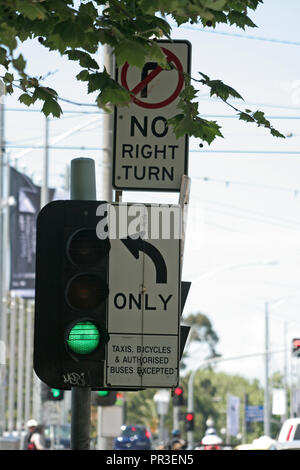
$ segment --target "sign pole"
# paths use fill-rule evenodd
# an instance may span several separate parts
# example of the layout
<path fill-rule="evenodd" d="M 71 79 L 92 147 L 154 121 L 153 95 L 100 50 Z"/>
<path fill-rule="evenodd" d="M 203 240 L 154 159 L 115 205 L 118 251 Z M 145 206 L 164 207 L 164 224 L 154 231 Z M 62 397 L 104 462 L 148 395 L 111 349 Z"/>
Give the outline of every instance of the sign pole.
<path fill-rule="evenodd" d="M 77 386 L 71 388 L 71 450 L 90 450 L 90 417 L 91 395 L 91 388 Z M 71 161 L 71 200 L 96 200 L 95 164 L 93 159 L 88 158 L 76 158 Z"/>

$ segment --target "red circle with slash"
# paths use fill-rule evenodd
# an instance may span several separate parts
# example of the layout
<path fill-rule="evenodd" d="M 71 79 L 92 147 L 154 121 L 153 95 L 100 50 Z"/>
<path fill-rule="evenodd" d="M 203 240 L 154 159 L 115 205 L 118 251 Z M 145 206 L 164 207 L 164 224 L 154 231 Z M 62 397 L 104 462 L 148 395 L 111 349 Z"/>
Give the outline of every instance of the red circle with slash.
<path fill-rule="evenodd" d="M 174 92 L 166 99 L 157 103 L 148 103 L 143 101 L 135 97 L 136 93 L 137 94 L 144 88 L 160 73 L 164 70 L 159 65 L 143 80 L 138 84 L 130 91 L 127 81 L 127 72 L 130 65 L 126 62 L 124 65 L 121 72 L 121 82 L 124 87 L 130 92 L 132 101 L 139 106 L 146 108 L 153 109 L 161 108 L 166 106 L 173 102 L 178 96 L 184 84 L 183 69 L 182 65 L 177 56 L 167 49 L 163 48 L 162 49 L 167 58 L 168 62 L 173 62 L 175 65 L 178 72 L 178 83 Z"/>

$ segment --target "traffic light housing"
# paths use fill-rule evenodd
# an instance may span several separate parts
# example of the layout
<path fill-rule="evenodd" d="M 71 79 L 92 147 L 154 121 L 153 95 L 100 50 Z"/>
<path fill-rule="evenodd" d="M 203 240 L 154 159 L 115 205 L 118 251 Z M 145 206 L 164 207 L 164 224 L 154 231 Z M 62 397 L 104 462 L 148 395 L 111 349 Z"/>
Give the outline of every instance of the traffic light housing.
<path fill-rule="evenodd" d="M 189 412 L 185 414 L 185 418 L 184 422 L 185 430 L 188 431 L 193 431 L 194 429 L 194 413 L 190 412 Z"/>
<path fill-rule="evenodd" d="M 173 396 L 173 406 L 183 406 L 184 404 L 183 388 L 179 386 L 174 389 Z"/>
<path fill-rule="evenodd" d="M 113 406 L 116 402 L 117 396 L 117 392 L 115 391 L 104 390 L 100 390 L 98 391 L 92 392 L 91 403 L 94 406 Z"/>
<path fill-rule="evenodd" d="M 49 387 L 47 384 L 43 383 L 42 382 L 41 394 L 42 402 L 49 401 L 62 401 L 64 397 L 64 392 L 65 391 L 54 388 Z"/>
<path fill-rule="evenodd" d="M 300 338 L 294 338 L 292 341 L 292 352 L 293 356 L 298 357 L 300 357 Z"/>
<path fill-rule="evenodd" d="M 69 390 L 74 386 L 83 386 L 95 389 L 103 388 L 106 345 L 109 339 L 107 328 L 109 253 L 110 245 L 108 237 L 101 239 L 97 237 L 96 230 L 97 224 L 107 216 L 104 210 L 101 217 L 95 215 L 102 201 L 71 201 L 55 201 L 48 204 L 40 211 L 37 222 L 36 267 L 35 323 L 34 346 L 34 370 L 40 379 L 52 388 Z"/>

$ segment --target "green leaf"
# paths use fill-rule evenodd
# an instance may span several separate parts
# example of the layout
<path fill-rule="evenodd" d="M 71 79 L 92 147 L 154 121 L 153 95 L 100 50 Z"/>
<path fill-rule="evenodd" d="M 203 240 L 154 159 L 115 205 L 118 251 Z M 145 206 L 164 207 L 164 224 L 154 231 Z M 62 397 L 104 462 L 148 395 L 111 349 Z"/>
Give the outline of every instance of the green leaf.
<path fill-rule="evenodd" d="M 202 0 L 202 5 L 206 8 L 212 9 L 213 10 L 222 11 L 225 6 L 227 2 L 227 0 Z"/>
<path fill-rule="evenodd" d="M 82 81 L 88 81 L 89 79 L 90 74 L 89 73 L 87 70 L 83 70 L 78 74 L 76 76 L 77 80 Z"/>
<path fill-rule="evenodd" d="M 12 83 L 14 80 L 14 75 L 8 72 L 7 71 L 3 78 L 4 82 L 7 84 Z"/>
<path fill-rule="evenodd" d="M 79 50 L 74 49 L 76 50 L 68 50 L 64 53 L 69 56 L 67 57 L 71 60 L 79 60 L 79 63 L 82 67 L 95 69 L 99 69 L 99 66 L 97 62 L 86 52 Z"/>
<path fill-rule="evenodd" d="M 26 65 L 26 61 L 25 61 L 23 56 L 21 53 L 16 60 L 15 58 L 12 62 L 13 66 L 19 71 L 24 71 Z"/>
<path fill-rule="evenodd" d="M 37 20 L 35 19 L 43 20 L 45 19 L 47 14 L 47 10 L 41 5 L 34 3 L 25 2 L 21 0 L 20 0 L 18 1 L 17 2 L 17 10 L 27 18 L 31 20 Z"/>
<path fill-rule="evenodd" d="M 124 40 L 122 43 L 115 47 L 114 52 L 118 66 L 120 66 L 127 62 L 132 66 L 136 66 L 142 68 L 146 61 L 146 51 L 145 47 L 136 41 Z"/>
<path fill-rule="evenodd" d="M 51 113 L 53 117 L 57 117 L 59 118 L 62 113 L 62 110 L 60 106 L 55 99 L 46 99 L 43 106 L 42 111 L 45 115 L 45 116 L 49 116 Z"/>
<path fill-rule="evenodd" d="M 286 138 L 285 135 L 284 135 L 275 129 L 273 128 L 272 127 L 271 131 L 270 131 L 273 136 L 281 138 Z"/>
<path fill-rule="evenodd" d="M 25 93 L 24 93 L 17 99 L 21 102 L 19 103 L 23 103 L 27 106 L 30 106 L 33 102 L 32 96 L 29 95 Z"/>
<path fill-rule="evenodd" d="M 247 122 L 252 122 L 254 121 L 253 117 L 246 113 L 242 112 L 240 112 L 239 115 L 239 119 Z"/>
<path fill-rule="evenodd" d="M 243 100 L 242 96 L 234 89 L 231 87 L 225 84 L 220 80 L 210 80 L 209 76 L 202 74 L 204 73 L 198 72 L 205 78 L 201 82 L 205 85 L 211 88 L 210 94 L 211 96 L 215 95 L 225 101 L 231 96 L 231 97 Z"/>
<path fill-rule="evenodd" d="M 91 93 L 95 91 L 100 90 L 104 87 L 108 85 L 110 82 L 110 76 L 105 72 L 101 72 L 103 73 L 94 73 L 89 75 L 88 82 L 88 93 Z"/>

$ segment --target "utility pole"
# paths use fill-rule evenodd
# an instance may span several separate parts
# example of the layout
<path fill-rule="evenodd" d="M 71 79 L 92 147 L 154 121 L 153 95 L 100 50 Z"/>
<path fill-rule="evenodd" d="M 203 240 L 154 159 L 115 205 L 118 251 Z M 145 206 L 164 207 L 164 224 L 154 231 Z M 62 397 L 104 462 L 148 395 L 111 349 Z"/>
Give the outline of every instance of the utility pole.
<path fill-rule="evenodd" d="M 3 145 L 4 113 L 2 100 L 0 97 L 0 165 L 0 341 L 4 341 L 3 322 L 3 310 L 4 304 L 3 300 L 4 296 L 3 264 L 3 254 L 4 250 L 3 243 L 3 213 L 2 208 L 4 200 L 3 195 L 3 170 L 4 164 Z M 0 391 L 1 389 L 0 398 L 0 435 L 3 435 L 4 427 L 4 408 L 5 410 L 4 402 L 5 398 L 4 387 L 4 376 L 5 364 L 0 364 L 1 371 L 0 378 Z"/>
<path fill-rule="evenodd" d="M 49 119 L 45 115 L 45 125 L 44 146 L 44 150 L 42 172 L 42 181 L 40 199 L 40 210 L 49 202 Z M 35 406 L 34 413 L 36 416 L 38 421 L 41 422 L 43 419 L 43 414 L 41 396 L 41 382 L 35 373 L 34 375 L 34 402 Z"/>
<path fill-rule="evenodd" d="M 43 163 L 42 176 L 41 199 L 41 208 L 45 206 L 49 201 L 49 121 L 48 117 L 45 117 L 45 135 L 44 154 Z"/>
<path fill-rule="evenodd" d="M 264 436 L 270 436 L 270 402 L 269 379 L 269 307 L 268 302 L 265 302 L 265 382 L 264 405 Z"/>

